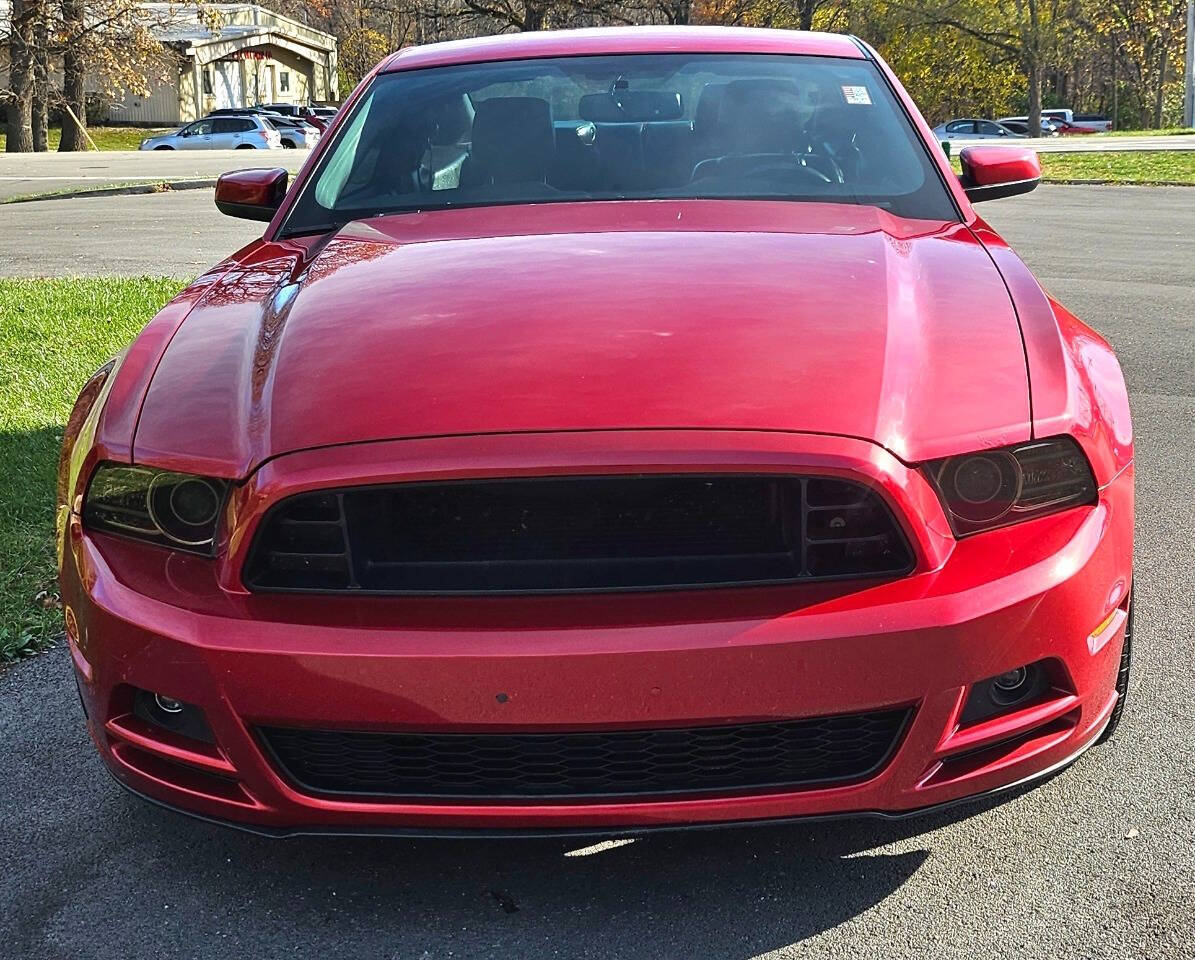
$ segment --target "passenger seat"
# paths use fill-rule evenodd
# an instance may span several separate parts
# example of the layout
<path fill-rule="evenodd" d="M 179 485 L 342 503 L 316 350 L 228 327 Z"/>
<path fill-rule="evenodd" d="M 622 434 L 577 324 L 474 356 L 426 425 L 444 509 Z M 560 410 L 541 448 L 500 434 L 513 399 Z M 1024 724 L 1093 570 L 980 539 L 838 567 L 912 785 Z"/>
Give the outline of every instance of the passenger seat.
<path fill-rule="evenodd" d="M 548 190 L 546 179 L 555 157 L 555 135 L 549 102 L 545 99 L 530 97 L 497 97 L 476 103 L 472 129 L 472 147 L 461 173 L 461 186 L 476 186 L 514 184 L 537 184 Z"/>

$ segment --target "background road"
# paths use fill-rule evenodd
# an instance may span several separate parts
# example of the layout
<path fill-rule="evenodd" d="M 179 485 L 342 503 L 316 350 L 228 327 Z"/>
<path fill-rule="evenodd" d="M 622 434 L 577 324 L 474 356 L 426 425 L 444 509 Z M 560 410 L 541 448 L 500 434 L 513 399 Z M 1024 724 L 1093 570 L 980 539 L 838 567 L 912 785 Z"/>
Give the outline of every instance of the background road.
<path fill-rule="evenodd" d="M 337 839 L 270 841 L 194 822 L 127 797 L 107 778 L 85 735 L 64 649 L 0 672 L 0 889 L 0 953 L 16 958 L 202 957 L 437 958 L 444 957 L 561 958 L 932 957 L 1191 957 L 1195 948 L 1195 805 L 1194 606 L 1195 452 L 1195 189 L 1045 187 L 1030 196 L 985 204 L 982 208 L 1060 299 L 1106 334 L 1118 349 L 1132 389 L 1138 447 L 1137 646 L 1128 711 L 1117 739 L 1034 791 L 977 811 L 898 825 L 861 821 L 656 836 L 576 856 L 578 843 Z M 179 244 L 181 256 L 208 262 L 230 250 L 229 223 L 209 208 Z M 131 216 L 151 218 L 194 195 L 129 197 Z M 138 272 L 158 271 L 157 251 L 146 246 Z M 103 208 L 77 208 L 80 225 Z M 137 238 L 142 219 L 120 233 Z"/>
<path fill-rule="evenodd" d="M 108 185 L 153 181 L 189 179 L 213 179 L 226 171 L 257 166 L 284 167 L 293 173 L 297 171 L 310 154 L 309 150 L 263 150 L 107 151 L 80 153 L 55 153 L 0 154 L 0 200 L 10 197 L 71 189 L 94 189 Z"/>
<path fill-rule="evenodd" d="M 205 189 L 156 194 L 65 199 L 0 205 L 0 276 L 49 276 L 83 274 L 165 275 L 191 278 L 263 233 L 264 224 L 224 216 L 214 207 L 214 190 Z"/>

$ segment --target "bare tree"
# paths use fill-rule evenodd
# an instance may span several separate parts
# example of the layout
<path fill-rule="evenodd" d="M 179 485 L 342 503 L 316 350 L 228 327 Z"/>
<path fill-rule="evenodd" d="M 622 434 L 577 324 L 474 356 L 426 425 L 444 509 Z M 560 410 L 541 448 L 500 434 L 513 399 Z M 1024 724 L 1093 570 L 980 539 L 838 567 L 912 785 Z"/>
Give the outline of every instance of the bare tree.
<path fill-rule="evenodd" d="M 29 152 L 33 150 L 32 118 L 32 61 L 34 34 L 34 19 L 38 9 L 37 0 L 13 0 L 11 7 L 11 19 L 9 37 L 9 87 L 4 96 L 6 109 L 7 129 L 6 152 Z"/>
<path fill-rule="evenodd" d="M 80 151 L 86 149 L 86 64 L 82 55 L 81 42 L 71 42 L 82 36 L 85 30 L 85 0 L 62 0 L 62 19 L 65 39 L 63 53 L 63 124 L 59 147 L 60 152 Z"/>
<path fill-rule="evenodd" d="M 31 59 L 31 81 L 32 89 L 31 112 L 31 124 L 34 152 L 43 152 L 47 150 L 48 140 L 50 88 L 49 71 L 49 37 L 50 27 L 48 6 L 43 2 L 38 4 L 39 9 L 33 24 L 33 47 Z"/>

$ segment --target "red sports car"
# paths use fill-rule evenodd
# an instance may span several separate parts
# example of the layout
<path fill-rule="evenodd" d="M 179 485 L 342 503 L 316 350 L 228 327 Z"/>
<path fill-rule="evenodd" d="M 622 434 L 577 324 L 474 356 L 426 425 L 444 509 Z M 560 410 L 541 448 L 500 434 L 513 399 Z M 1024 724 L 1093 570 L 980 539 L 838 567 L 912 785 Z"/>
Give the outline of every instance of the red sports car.
<path fill-rule="evenodd" d="M 410 48 L 386 59 L 361 83 L 289 190 L 284 170 L 251 170 L 222 177 L 215 200 L 224 213 L 270 221 L 262 236 L 196 280 L 85 386 L 67 425 L 58 489 L 61 580 L 69 642 L 90 732 L 111 773 L 137 795 L 198 816 L 262 831 L 598 832 L 848 814 L 904 815 L 1035 780 L 1067 764 L 1116 727 L 1126 694 L 1132 618 L 1133 444 L 1125 382 L 1109 345 L 1047 295 L 1019 258 L 973 210 L 974 201 L 1032 190 L 1041 174 L 1032 152 L 1000 147 L 963 150 L 958 178 L 900 83 L 869 45 L 847 36 L 757 30 L 644 28 L 525 34 Z"/>

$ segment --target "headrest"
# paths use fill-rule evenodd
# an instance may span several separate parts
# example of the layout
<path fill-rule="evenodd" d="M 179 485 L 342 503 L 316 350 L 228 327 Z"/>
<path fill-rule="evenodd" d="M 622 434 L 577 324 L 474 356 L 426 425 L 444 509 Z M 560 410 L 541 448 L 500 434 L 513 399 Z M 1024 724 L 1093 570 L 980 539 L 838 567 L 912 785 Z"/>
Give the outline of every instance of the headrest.
<path fill-rule="evenodd" d="M 472 132 L 471 162 L 483 179 L 498 183 L 542 181 L 555 155 L 555 137 L 550 107 L 546 99 L 530 97 L 499 97 L 481 101 L 476 104 Z"/>
<path fill-rule="evenodd" d="M 732 152 L 739 154 L 785 152 L 795 149 L 797 145 L 801 113 L 799 89 L 793 81 L 769 78 L 754 78 L 731 81 L 727 86 L 719 106 L 719 123 L 726 138 L 726 147 Z"/>
<path fill-rule="evenodd" d="M 683 118 L 682 94 L 672 91 L 640 91 L 622 90 L 611 93 L 583 95 L 579 100 L 578 111 L 581 118 L 593 122 L 644 122 L 677 120 Z"/>
<path fill-rule="evenodd" d="M 704 138 L 712 137 L 717 132 L 721 102 L 729 82 L 711 82 L 704 86 L 700 95 L 694 117 L 694 130 L 697 135 Z"/>

